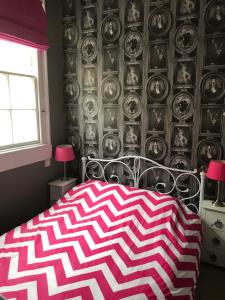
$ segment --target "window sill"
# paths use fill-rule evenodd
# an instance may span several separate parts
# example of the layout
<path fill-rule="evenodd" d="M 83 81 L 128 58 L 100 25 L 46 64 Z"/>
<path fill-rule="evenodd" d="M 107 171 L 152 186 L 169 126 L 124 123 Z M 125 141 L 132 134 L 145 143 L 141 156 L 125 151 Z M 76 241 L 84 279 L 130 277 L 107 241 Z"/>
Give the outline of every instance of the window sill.
<path fill-rule="evenodd" d="M 40 144 L 42 145 L 37 145 L 29 147 L 24 148 L 14 149 L 9 152 L 5 151 L 6 152 L 0 152 L 0 172 L 1 172 L 13 169 L 31 164 L 42 161 L 49 160 L 52 158 L 52 145 L 50 144 Z"/>

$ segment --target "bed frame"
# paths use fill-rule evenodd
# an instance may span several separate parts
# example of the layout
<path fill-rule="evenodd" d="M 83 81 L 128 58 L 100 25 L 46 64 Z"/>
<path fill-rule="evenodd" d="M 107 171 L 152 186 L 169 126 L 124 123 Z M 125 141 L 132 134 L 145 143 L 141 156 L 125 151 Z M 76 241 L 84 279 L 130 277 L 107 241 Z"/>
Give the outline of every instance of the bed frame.
<path fill-rule="evenodd" d="M 172 168 L 164 166 L 159 163 L 147 158 L 140 156 L 125 156 L 113 159 L 100 159 L 88 157 L 82 157 L 82 182 L 84 182 L 86 178 L 91 179 L 102 180 L 108 182 L 113 182 L 125 184 L 124 179 L 124 172 L 126 172 L 126 177 L 131 179 L 134 187 L 142 187 L 143 183 L 147 180 L 149 175 L 157 170 L 161 172 L 161 179 L 163 176 L 163 182 L 159 182 L 157 181 L 155 185 L 147 188 L 148 189 L 160 192 L 162 195 L 163 193 L 174 195 L 175 192 L 177 198 L 198 214 L 200 214 L 201 204 L 204 198 L 205 172 L 198 174 L 197 170 L 184 170 Z M 189 185 L 182 185 L 183 179 L 188 177 Z M 117 168 L 114 168 L 116 164 Z"/>

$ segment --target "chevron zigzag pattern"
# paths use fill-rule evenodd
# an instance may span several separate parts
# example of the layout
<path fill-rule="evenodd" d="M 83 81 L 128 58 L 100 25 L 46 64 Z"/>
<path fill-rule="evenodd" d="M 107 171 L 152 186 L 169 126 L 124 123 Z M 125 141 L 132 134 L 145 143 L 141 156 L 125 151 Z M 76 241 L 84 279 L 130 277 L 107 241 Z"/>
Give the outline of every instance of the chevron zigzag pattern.
<path fill-rule="evenodd" d="M 201 243 L 201 223 L 199 217 L 175 199 L 169 196 L 117 184 L 111 184 L 99 181 L 90 180 L 75 187 L 49 209 L 0 237 L 0 294 L 7 299 L 29 300 L 64 299 L 98 299 L 116 300 L 121 299 L 133 300 L 156 299 L 173 299 L 184 300 L 194 299 L 194 293 L 199 272 L 200 249 Z"/>

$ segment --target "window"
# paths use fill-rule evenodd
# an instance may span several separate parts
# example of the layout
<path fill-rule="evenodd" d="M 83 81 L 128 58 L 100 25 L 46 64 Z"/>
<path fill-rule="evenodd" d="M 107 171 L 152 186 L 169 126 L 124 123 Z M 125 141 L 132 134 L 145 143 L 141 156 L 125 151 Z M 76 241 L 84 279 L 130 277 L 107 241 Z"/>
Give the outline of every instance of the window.
<path fill-rule="evenodd" d="M 37 49 L 7 41 L 0 40 L 0 171 L 8 169 L 51 158 L 48 97 L 46 53 Z M 12 166 L 12 154 L 14 158 Z M 25 160 L 21 157 L 27 157 Z M 4 160 L 3 166 L 1 160 Z M 6 161 L 8 156 L 8 162 Z"/>

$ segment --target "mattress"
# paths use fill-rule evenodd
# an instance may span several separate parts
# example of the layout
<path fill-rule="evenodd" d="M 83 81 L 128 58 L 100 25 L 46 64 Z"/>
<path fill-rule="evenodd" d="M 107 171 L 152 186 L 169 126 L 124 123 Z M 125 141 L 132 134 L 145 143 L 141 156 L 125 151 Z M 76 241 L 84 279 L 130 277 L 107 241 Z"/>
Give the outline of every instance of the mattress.
<path fill-rule="evenodd" d="M 24 300 L 45 299 L 105 299 L 109 300 L 124 299 L 134 300 L 153 299 L 194 299 L 196 283 L 199 273 L 199 268 L 201 241 L 201 223 L 200 218 L 177 200 L 168 195 L 163 195 L 158 193 L 136 188 L 93 180 L 88 181 L 75 187 L 67 193 L 50 208 L 27 222 L 6 233 L 0 237 L 0 294 L 7 299 L 19 299 Z"/>

